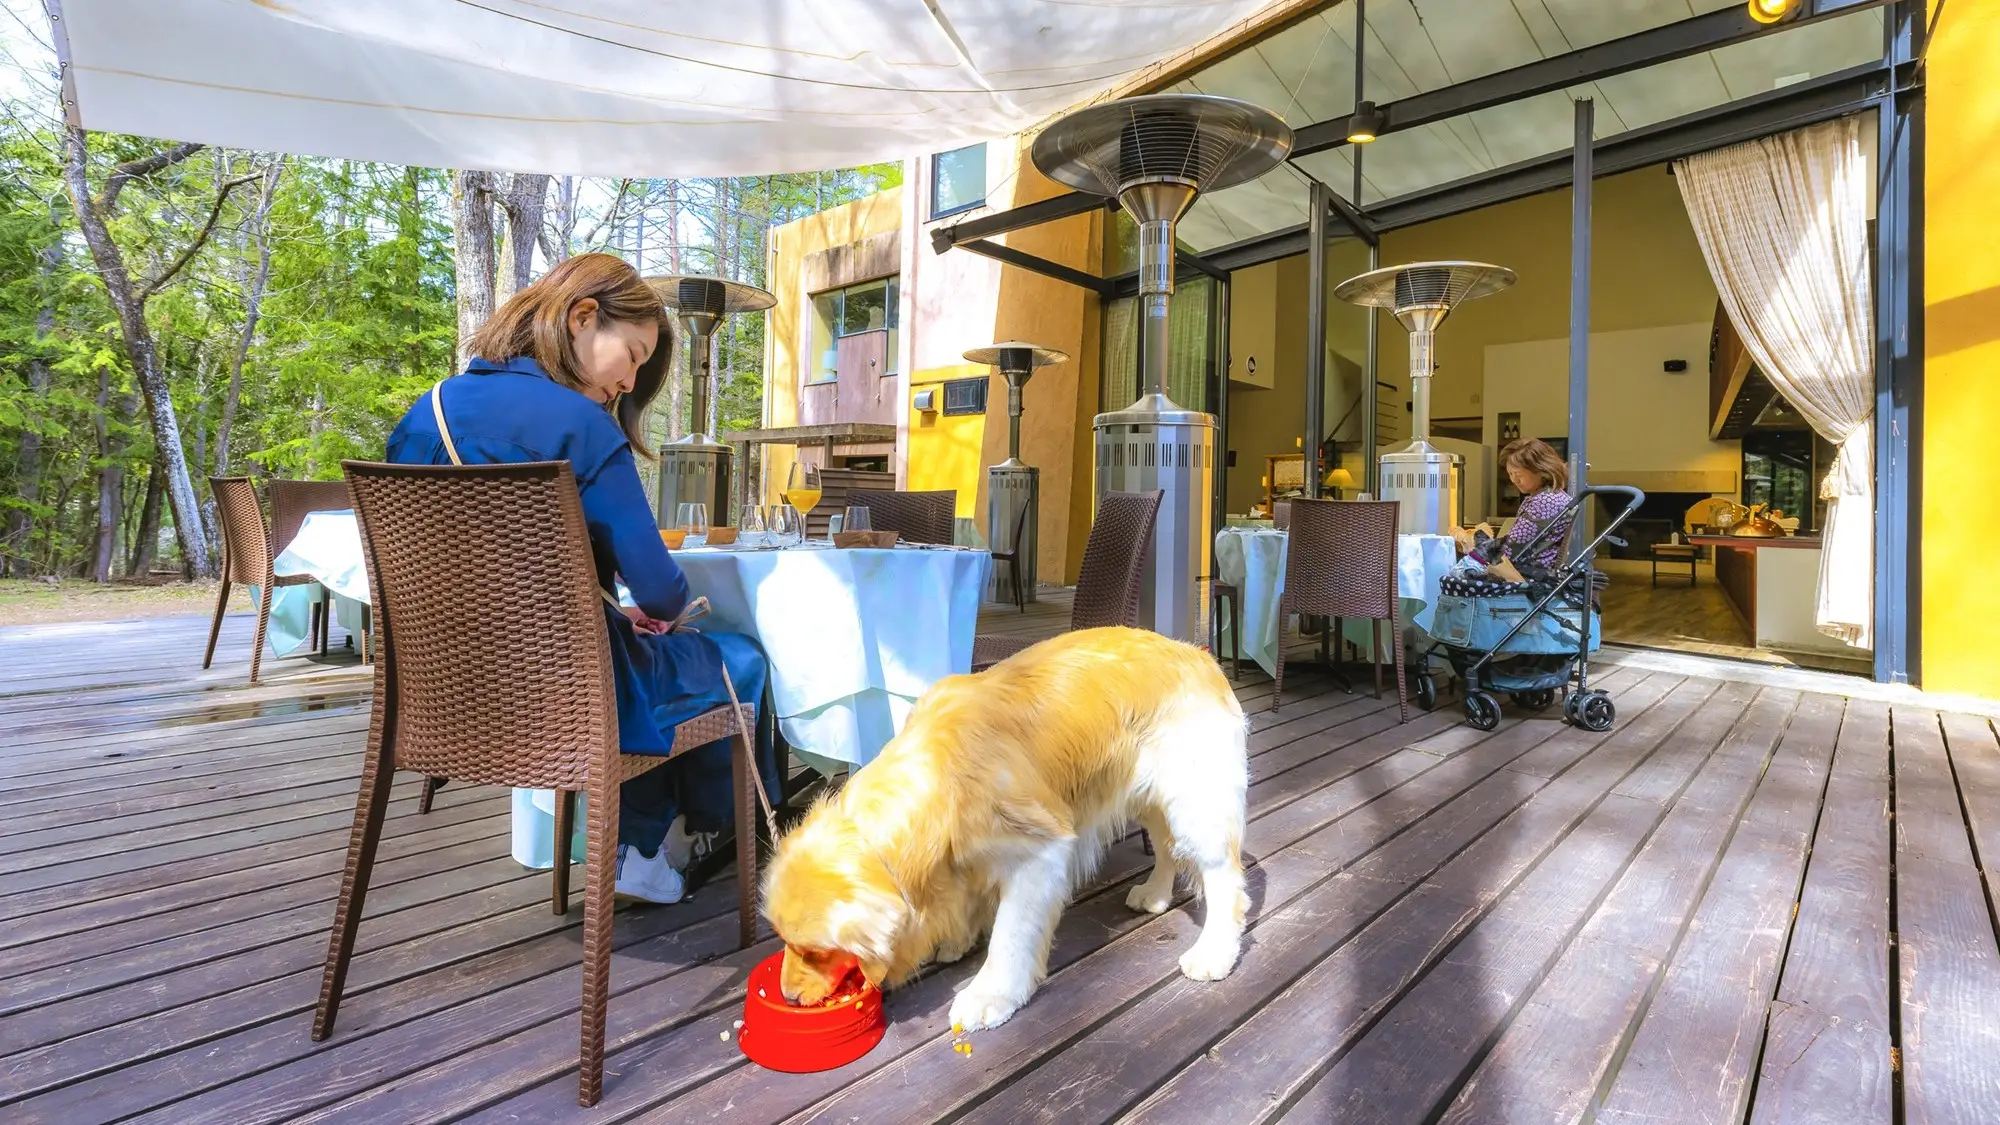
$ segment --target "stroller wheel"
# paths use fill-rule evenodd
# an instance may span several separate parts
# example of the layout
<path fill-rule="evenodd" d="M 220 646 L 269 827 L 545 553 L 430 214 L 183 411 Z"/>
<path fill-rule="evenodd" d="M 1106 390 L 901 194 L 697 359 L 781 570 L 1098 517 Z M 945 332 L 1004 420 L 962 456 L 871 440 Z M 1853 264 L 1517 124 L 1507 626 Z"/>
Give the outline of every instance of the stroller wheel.
<path fill-rule="evenodd" d="M 1581 697 L 1576 709 L 1578 713 L 1576 724 L 1589 731 L 1601 733 L 1610 730 L 1615 721 L 1616 715 L 1615 705 L 1606 692 L 1593 691 Z"/>
<path fill-rule="evenodd" d="M 1434 710 L 1438 700 L 1438 689 L 1435 677 L 1427 673 L 1417 675 L 1415 686 L 1415 698 L 1420 707 L 1426 711 Z"/>
<path fill-rule="evenodd" d="M 1499 702 L 1493 695 L 1484 691 L 1475 690 L 1467 693 L 1465 703 L 1468 723 L 1475 728 L 1484 731 L 1492 731 L 1499 725 L 1501 714 Z"/>
<path fill-rule="evenodd" d="M 1517 704 L 1532 711 L 1543 711 L 1554 702 L 1555 694 L 1550 688 L 1512 693 L 1511 699 Z"/>

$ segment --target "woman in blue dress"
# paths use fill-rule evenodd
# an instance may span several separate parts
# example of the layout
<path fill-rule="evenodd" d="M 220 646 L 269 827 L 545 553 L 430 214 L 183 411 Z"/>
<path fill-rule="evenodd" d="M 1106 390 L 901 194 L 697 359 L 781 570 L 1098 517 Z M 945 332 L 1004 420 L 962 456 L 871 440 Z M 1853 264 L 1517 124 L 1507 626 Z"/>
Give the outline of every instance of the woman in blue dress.
<path fill-rule="evenodd" d="M 607 591 L 621 578 L 637 605 L 620 609 L 606 605 L 621 747 L 627 753 L 666 755 L 672 748 L 675 725 L 729 701 L 723 669 L 744 702 L 760 703 L 768 675 L 764 655 L 750 638 L 721 632 L 665 631 L 690 601 L 688 582 L 660 539 L 636 466 L 635 454 L 650 456 L 642 437 L 643 412 L 673 367 L 672 340 L 661 301 L 630 265 L 606 253 L 569 258 L 513 297 L 471 338 L 467 369 L 436 388 L 451 445 L 441 434 L 428 393 L 412 406 L 388 439 L 387 460 L 417 464 L 467 464 L 567 460 L 577 480 L 599 583 Z M 683 871 L 700 836 L 727 828 L 733 817 L 730 743 L 724 739 L 692 750 L 623 784 L 620 813 L 616 893 L 648 902 L 674 903 L 684 895 Z M 757 739 L 758 769 L 774 802 L 779 795 L 773 742 L 765 721 Z"/>

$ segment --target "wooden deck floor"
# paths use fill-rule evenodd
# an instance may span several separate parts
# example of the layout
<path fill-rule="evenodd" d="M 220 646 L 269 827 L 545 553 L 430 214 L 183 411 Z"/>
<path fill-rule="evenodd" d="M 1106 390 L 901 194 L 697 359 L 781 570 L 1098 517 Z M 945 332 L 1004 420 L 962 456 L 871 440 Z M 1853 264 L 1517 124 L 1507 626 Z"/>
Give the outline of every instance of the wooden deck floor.
<path fill-rule="evenodd" d="M 1394 706 L 1336 691 L 1304 670 L 1277 712 L 1261 679 L 1239 689 L 1252 717 L 1252 929 L 1241 966 L 1226 983 L 1195 986 L 1174 971 L 1195 924 L 1189 907 L 1149 920 L 1125 911 L 1122 886 L 1144 868 L 1135 841 L 1121 846 L 1064 917 L 1047 986 L 1008 1026 L 976 1036 L 970 1058 L 951 1051 L 944 1011 L 967 965 L 936 973 L 891 997 L 887 1041 L 842 1072 L 788 1077 L 748 1066 L 725 1035 L 738 1015 L 745 967 L 771 949 L 734 950 L 733 887 L 715 884 L 681 906 L 622 911 L 616 928 L 607 1094 L 595 1111 L 576 1107 L 578 922 L 548 914 L 545 878 L 511 862 L 504 794 L 455 785 L 418 818 L 413 778 L 398 787 L 337 1035 L 321 1045 L 307 1037 L 366 728 L 366 676 L 350 662 L 269 661 L 266 686 L 243 686 L 249 622 L 231 619 L 216 671 L 198 672 L 202 620 L 0 630 L 0 1122 L 504 1122 L 1409 1122 L 1995 1122 L 2000 1111 L 2000 958 L 1984 858 L 2000 853 L 2000 749 L 1986 720 L 1620 668 L 1606 671 L 1621 717 L 1604 737 L 1520 714 L 1483 736 L 1445 710 L 1398 726 Z M 1054 600 L 995 626 L 1053 629 L 1067 612 Z"/>

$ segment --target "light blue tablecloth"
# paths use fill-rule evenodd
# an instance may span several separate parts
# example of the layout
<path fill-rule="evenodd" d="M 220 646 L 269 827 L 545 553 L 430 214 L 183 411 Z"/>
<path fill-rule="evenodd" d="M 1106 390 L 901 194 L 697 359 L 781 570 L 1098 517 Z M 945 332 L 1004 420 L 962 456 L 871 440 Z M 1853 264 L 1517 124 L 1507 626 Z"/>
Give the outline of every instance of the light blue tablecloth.
<path fill-rule="evenodd" d="M 1279 627 L 1277 608 L 1282 591 L 1288 532 L 1268 528 L 1230 527 L 1217 533 L 1214 556 L 1217 580 L 1237 586 L 1242 600 L 1243 653 L 1269 674 L 1275 671 Z M 1446 535 L 1399 535 L 1398 576 L 1404 622 L 1428 630 L 1431 608 L 1437 602 L 1439 583 L 1456 560 L 1454 542 Z M 1369 622 L 1348 620 L 1342 634 L 1366 651 L 1373 645 Z M 1235 652 L 1226 618 L 1219 627 L 1222 641 L 1218 654 Z M 1384 650 L 1385 660 L 1394 655 Z"/>
<path fill-rule="evenodd" d="M 980 597 L 992 562 L 986 551 L 938 549 L 840 550 L 809 545 L 780 551 L 695 548 L 674 553 L 694 592 L 710 599 L 711 613 L 700 626 L 752 635 L 763 646 L 770 662 L 773 703 L 783 734 L 803 760 L 826 772 L 870 762 L 902 725 L 917 697 L 943 676 L 969 671 Z"/>
<path fill-rule="evenodd" d="M 334 605 L 335 620 L 352 636 L 362 633 L 362 611 L 369 601 L 368 581 L 360 547 L 358 527 L 352 510 L 310 512 L 292 542 L 273 560 L 273 573 L 280 577 L 309 575 L 320 584 L 277 587 L 266 631 L 266 644 L 273 655 L 284 656 L 300 648 L 309 638 L 311 606 L 329 595 Z M 253 602 L 262 592 L 252 587 Z"/>

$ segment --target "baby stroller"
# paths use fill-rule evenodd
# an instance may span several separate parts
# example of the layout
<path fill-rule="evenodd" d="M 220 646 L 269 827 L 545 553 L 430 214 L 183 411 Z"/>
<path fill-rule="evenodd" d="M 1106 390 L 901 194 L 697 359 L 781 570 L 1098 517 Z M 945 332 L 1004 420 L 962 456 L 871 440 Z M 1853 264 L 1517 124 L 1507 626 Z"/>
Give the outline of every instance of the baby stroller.
<path fill-rule="evenodd" d="M 1478 576 L 1450 576 L 1444 579 L 1430 629 L 1432 644 L 1416 658 L 1416 699 L 1426 711 L 1437 706 L 1437 679 L 1431 668 L 1432 657 L 1441 653 L 1464 685 L 1464 704 L 1470 725 L 1485 732 L 1497 728 L 1501 717 L 1499 691 L 1530 710 L 1545 710 L 1563 691 L 1565 720 L 1594 733 L 1611 729 L 1616 711 L 1609 693 L 1588 687 L 1588 658 L 1600 645 L 1596 592 L 1598 575 L 1591 569 L 1596 549 L 1605 542 L 1624 545 L 1612 535 L 1644 503 L 1644 493 L 1636 488 L 1610 485 L 1585 487 L 1520 555 L 1532 557 L 1557 536 L 1566 541 L 1586 496 L 1623 495 L 1626 504 L 1577 556 L 1549 569 L 1517 564 L 1526 582 L 1509 583 Z"/>

